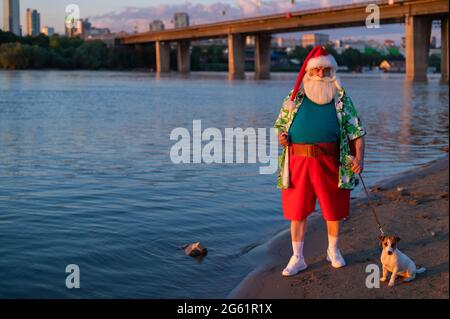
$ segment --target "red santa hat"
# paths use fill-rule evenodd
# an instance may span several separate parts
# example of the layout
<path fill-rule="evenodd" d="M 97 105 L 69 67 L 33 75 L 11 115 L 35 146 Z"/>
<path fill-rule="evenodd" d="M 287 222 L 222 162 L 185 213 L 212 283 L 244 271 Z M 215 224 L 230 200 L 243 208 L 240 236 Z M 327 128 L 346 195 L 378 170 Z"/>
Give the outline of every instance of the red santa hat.
<path fill-rule="evenodd" d="M 314 68 L 321 67 L 328 67 L 332 69 L 335 75 L 337 68 L 337 63 L 333 56 L 327 52 L 324 47 L 320 46 L 315 46 L 310 52 L 306 58 L 299 73 L 293 92 L 290 98 L 291 101 L 293 101 L 297 95 L 304 76 L 306 72 Z"/>

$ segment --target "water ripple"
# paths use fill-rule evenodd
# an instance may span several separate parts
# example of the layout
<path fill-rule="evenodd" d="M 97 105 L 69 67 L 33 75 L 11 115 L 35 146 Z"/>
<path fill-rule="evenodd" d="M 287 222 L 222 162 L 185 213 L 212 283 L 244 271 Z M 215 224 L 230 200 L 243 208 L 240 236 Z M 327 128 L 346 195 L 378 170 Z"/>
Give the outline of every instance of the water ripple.
<path fill-rule="evenodd" d="M 157 78 L 145 73 L 25 71 L 21 72 L 0 72 L 0 249 L 0 297 L 62 298 L 159 297 L 225 297 L 255 264 L 253 252 L 287 224 L 281 213 L 280 195 L 274 185 L 276 175 L 258 175 L 259 164 L 190 164 L 173 165 L 169 157 L 170 147 L 175 143 L 168 138 L 173 128 L 183 127 L 192 132 L 192 120 L 201 119 L 203 128 L 215 127 L 222 131 L 228 127 L 271 128 L 282 99 L 295 82 L 296 74 L 273 74 L 273 81 L 252 81 L 228 82 L 225 74 L 193 74 L 187 77 L 172 76 Z M 367 141 L 366 181 L 370 184 L 404 170 L 416 167 L 444 153 L 443 147 L 448 145 L 448 87 L 440 85 L 433 77 L 429 84 L 407 84 L 401 76 L 376 77 L 342 76 L 342 80 L 353 99 L 368 132 Z M 82 290 L 77 291 L 65 289 L 65 266 L 73 263 L 80 265 Z M 203 242 L 210 252 L 202 261 L 186 257 L 180 247 L 197 241 Z"/>

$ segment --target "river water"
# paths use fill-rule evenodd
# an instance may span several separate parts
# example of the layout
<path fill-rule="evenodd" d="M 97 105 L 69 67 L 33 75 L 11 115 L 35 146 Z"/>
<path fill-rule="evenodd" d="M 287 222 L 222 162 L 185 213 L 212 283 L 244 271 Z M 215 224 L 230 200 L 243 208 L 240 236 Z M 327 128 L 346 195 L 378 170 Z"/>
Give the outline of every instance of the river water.
<path fill-rule="evenodd" d="M 253 81 L 249 73 L 247 81 L 228 81 L 225 73 L 194 73 L 188 76 L 174 75 L 160 77 L 147 73 L 110 72 L 0 71 L 0 297 L 45 298 L 198 298 L 224 297 L 260 262 L 250 253 L 289 225 L 282 217 L 279 191 L 275 187 L 276 174 L 259 174 L 260 163 L 173 164 L 169 152 L 176 141 L 170 139 L 171 130 L 180 127 L 192 131 L 193 120 L 202 120 L 202 129 L 214 127 L 221 131 L 227 128 L 271 128 L 283 98 L 295 83 L 296 74 L 273 74 L 270 81 Z M 372 184 L 390 176 L 418 166 L 444 154 L 443 147 L 448 144 L 448 86 L 440 85 L 437 76 L 425 84 L 406 83 L 401 75 L 342 75 L 342 82 L 353 99 L 367 131 L 366 182 Z M 200 240 L 208 249 L 208 255 L 201 260 L 185 256 L 180 246 Z M 80 289 L 66 289 L 66 267 L 75 263 L 80 269 Z"/>

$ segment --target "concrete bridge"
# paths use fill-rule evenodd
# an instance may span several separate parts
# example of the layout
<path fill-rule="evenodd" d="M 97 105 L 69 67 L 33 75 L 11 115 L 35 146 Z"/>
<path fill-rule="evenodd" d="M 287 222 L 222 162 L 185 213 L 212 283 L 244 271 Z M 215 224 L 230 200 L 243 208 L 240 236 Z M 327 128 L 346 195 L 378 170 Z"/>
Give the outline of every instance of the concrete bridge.
<path fill-rule="evenodd" d="M 270 79 L 270 47 L 272 34 L 326 29 L 365 26 L 369 14 L 366 10 L 368 4 L 378 4 L 380 15 L 380 24 L 405 23 L 406 49 L 406 76 L 407 80 L 423 81 L 427 80 L 427 72 L 432 20 L 441 20 L 442 56 L 441 68 L 442 72 L 442 81 L 448 83 L 449 70 L 448 39 L 448 14 L 449 6 L 447 0 L 397 0 L 391 5 L 386 1 L 378 1 L 310 10 L 292 12 L 288 14 L 278 14 L 192 26 L 184 28 L 136 34 L 119 38 L 118 42 L 124 45 L 154 44 L 156 48 L 156 64 L 157 72 L 170 72 L 170 42 L 177 42 L 178 47 L 177 52 L 178 72 L 190 72 L 190 42 L 195 40 L 217 38 L 228 38 L 228 66 L 230 79 L 244 79 L 245 40 L 247 36 L 255 36 L 255 79 Z"/>

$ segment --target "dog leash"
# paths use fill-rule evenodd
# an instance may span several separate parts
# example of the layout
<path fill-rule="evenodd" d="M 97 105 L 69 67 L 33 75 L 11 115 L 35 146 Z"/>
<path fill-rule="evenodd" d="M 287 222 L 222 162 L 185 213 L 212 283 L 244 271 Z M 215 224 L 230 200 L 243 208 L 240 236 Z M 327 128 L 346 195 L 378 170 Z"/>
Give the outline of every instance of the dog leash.
<path fill-rule="evenodd" d="M 373 213 L 379 228 L 381 235 L 384 236 L 385 234 L 382 228 L 382 226 L 379 220 L 376 212 L 374 207 L 373 206 L 370 198 L 369 193 L 367 189 L 361 174 L 358 174 L 359 177 L 362 183 L 365 193 L 367 197 L 369 206 L 371 209 Z"/>

